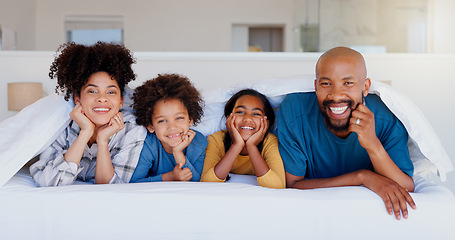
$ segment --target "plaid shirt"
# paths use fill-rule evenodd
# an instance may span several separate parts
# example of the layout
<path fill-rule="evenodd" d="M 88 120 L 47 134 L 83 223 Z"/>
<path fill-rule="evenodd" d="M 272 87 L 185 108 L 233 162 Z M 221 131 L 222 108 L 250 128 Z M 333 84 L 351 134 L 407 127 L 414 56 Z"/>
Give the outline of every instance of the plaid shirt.
<path fill-rule="evenodd" d="M 81 128 L 72 120 L 69 125 L 61 135 L 53 142 L 51 146 L 42 152 L 39 160 L 30 167 L 30 171 L 31 175 L 38 186 L 53 186 L 70 185 L 77 179 L 83 181 L 94 182 L 95 178 L 95 169 L 97 154 L 97 144 L 95 143 L 90 147 L 86 146 L 82 157 L 79 166 L 73 162 L 67 162 L 64 158 L 65 153 L 78 137 Z M 109 183 L 128 183 L 136 167 L 147 132 L 145 128 L 136 124 L 134 115 L 128 112 L 124 112 L 123 117 L 126 127 L 109 138 L 108 146 L 114 170 L 114 175 Z"/>

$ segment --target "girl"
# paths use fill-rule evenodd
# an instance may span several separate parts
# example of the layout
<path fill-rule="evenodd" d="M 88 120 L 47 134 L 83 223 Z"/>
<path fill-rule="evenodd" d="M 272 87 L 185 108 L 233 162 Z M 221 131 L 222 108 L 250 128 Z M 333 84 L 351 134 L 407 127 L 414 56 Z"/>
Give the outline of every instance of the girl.
<path fill-rule="evenodd" d="M 202 106 L 203 102 L 198 91 L 186 77 L 175 74 L 163 74 L 154 79 L 147 81 L 135 90 L 133 108 L 137 119 L 137 123 L 147 128 L 148 132 L 140 157 L 137 167 L 130 182 L 180 181 L 199 181 L 203 166 L 207 144 L 207 140 L 200 132 L 190 129 L 193 123 L 198 123 L 203 113 Z"/>
<path fill-rule="evenodd" d="M 283 164 L 278 149 L 278 142 L 276 136 L 268 132 L 270 127 L 274 124 L 275 116 L 272 106 L 269 101 L 263 94 L 251 89 L 246 89 L 238 92 L 229 99 L 225 106 L 224 114 L 226 118 L 226 126 L 227 130 L 217 132 L 209 136 L 203 173 L 201 181 L 212 182 L 224 182 L 228 176 L 229 172 L 240 174 L 245 174 L 256 175 L 259 186 L 274 188 L 285 188 L 285 177 Z"/>
<path fill-rule="evenodd" d="M 44 150 L 39 160 L 30 167 L 31 174 L 38 186 L 55 186 L 72 184 L 76 179 L 97 183 L 125 183 L 129 182 L 138 160 L 145 136 L 145 129 L 135 124 L 135 117 L 129 112 L 119 112 L 123 105 L 123 94 L 125 85 L 136 77 L 130 65 L 135 62 L 128 49 L 121 45 L 109 44 L 99 42 L 92 46 L 87 46 L 70 43 L 62 45 L 57 52 L 61 51 L 52 64 L 49 75 L 52 79 L 57 78 L 58 87 L 55 89 L 65 93 L 65 100 L 73 99 L 75 104 L 74 108 L 70 114 L 71 121 L 68 126 L 48 149 Z"/>

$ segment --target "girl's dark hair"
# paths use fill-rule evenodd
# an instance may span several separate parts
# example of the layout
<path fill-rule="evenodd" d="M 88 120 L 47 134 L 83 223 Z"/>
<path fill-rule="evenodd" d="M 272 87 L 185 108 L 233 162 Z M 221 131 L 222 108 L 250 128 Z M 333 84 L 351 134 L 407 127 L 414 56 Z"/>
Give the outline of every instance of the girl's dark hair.
<path fill-rule="evenodd" d="M 266 117 L 269 122 L 269 124 L 266 135 L 264 137 L 257 147 L 258 147 L 259 152 L 262 152 L 263 142 L 269 131 L 271 126 L 273 126 L 275 119 L 275 114 L 273 108 L 270 103 L 266 96 L 259 92 L 253 89 L 243 89 L 238 92 L 231 97 L 227 102 L 224 109 L 224 115 L 226 118 L 231 114 L 238 99 L 243 96 L 247 95 L 257 97 L 261 100 L 264 106 L 264 112 Z M 225 134 L 224 142 L 225 152 L 227 152 L 232 144 L 232 139 L 229 133 Z"/>
<path fill-rule="evenodd" d="M 134 102 L 132 106 L 136 117 L 136 124 L 148 127 L 152 122 L 152 116 L 154 112 L 155 104 L 159 101 L 163 100 L 178 99 L 183 103 L 188 112 L 189 118 L 193 120 L 193 124 L 196 125 L 200 120 L 203 114 L 203 101 L 200 94 L 187 77 L 176 74 L 160 74 L 155 78 L 147 81 L 142 85 L 136 88 L 133 97 Z"/>
<path fill-rule="evenodd" d="M 115 80 L 119 86 L 122 96 L 124 91 L 125 85 L 129 82 L 137 78 L 132 69 L 131 66 L 135 61 L 129 50 L 122 45 L 100 42 L 90 46 L 81 45 L 73 42 L 63 44 L 59 47 L 53 62 L 50 68 L 49 77 L 52 79 L 57 78 L 57 82 L 56 93 L 60 92 L 65 93 L 65 100 L 68 100 L 73 94 L 79 95 L 82 88 L 87 82 L 89 77 L 93 74 L 99 72 L 105 72 L 109 74 L 113 80 Z"/>

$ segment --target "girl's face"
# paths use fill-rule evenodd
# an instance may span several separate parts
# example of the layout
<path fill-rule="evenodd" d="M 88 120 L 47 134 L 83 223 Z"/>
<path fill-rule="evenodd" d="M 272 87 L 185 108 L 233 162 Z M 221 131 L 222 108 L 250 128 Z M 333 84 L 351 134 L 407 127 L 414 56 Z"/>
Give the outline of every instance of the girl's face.
<path fill-rule="evenodd" d="M 123 98 L 121 95 L 121 91 L 116 81 L 112 79 L 108 73 L 104 72 L 98 72 L 93 74 L 89 77 L 87 82 L 81 89 L 80 96 L 75 95 L 74 97 L 75 103 L 80 102 L 85 116 L 95 124 L 95 126 L 102 126 L 108 123 L 114 115 L 118 113 L 123 104 Z"/>
<path fill-rule="evenodd" d="M 235 127 L 242 137 L 245 142 L 255 133 L 259 130 L 260 126 L 261 119 L 265 116 L 264 105 L 260 98 L 253 96 L 249 95 L 245 95 L 236 100 L 232 113 L 235 117 L 234 124 Z"/>
<path fill-rule="evenodd" d="M 182 136 L 188 133 L 189 129 L 193 124 L 193 122 L 189 117 L 188 111 L 184 105 L 180 100 L 176 99 L 171 99 L 167 100 L 163 100 L 156 103 L 154 107 L 154 112 L 152 116 L 152 124 L 146 128 L 152 133 L 154 132 L 162 144 L 166 152 L 171 153 L 173 148 L 174 148 L 182 142 Z"/>

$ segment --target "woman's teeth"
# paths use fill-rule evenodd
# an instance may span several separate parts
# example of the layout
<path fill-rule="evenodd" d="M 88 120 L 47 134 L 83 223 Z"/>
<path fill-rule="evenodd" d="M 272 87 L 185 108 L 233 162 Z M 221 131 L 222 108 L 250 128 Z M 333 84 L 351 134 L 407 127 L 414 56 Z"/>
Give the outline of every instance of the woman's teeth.
<path fill-rule="evenodd" d="M 241 127 L 241 129 L 249 130 L 253 130 L 254 128 L 253 127 L 245 126 L 246 127 Z"/>

